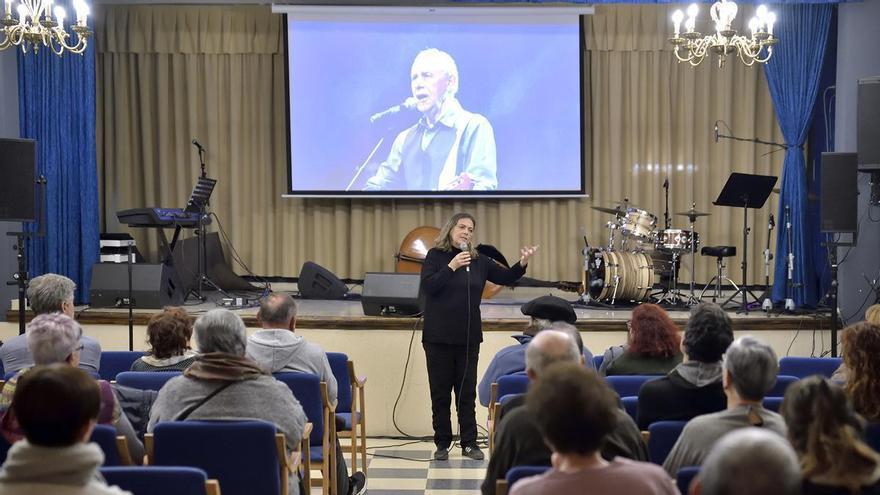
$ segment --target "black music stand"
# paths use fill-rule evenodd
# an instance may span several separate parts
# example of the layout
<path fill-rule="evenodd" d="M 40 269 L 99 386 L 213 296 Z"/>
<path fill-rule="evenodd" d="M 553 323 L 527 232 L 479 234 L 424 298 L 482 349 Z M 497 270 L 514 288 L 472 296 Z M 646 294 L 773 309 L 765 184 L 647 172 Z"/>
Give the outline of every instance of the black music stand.
<path fill-rule="evenodd" d="M 211 195 L 217 182 L 216 180 L 203 175 L 198 178 L 184 211 L 188 213 L 198 213 L 198 222 L 195 230 L 195 234 L 198 238 L 197 261 L 197 274 L 196 297 L 203 302 L 206 298 L 203 294 L 203 283 L 218 289 L 220 288 L 207 277 L 207 260 L 206 237 L 205 227 L 208 222 L 207 213 L 207 209 Z"/>
<path fill-rule="evenodd" d="M 718 197 L 713 203 L 717 206 L 742 207 L 744 220 L 743 233 L 742 286 L 721 305 L 723 306 L 732 301 L 741 293 L 742 297 L 741 307 L 737 312 L 748 313 L 748 306 L 747 295 L 749 291 L 747 280 L 748 239 L 749 231 L 747 214 L 748 208 L 759 209 L 763 207 L 778 179 L 778 177 L 753 174 L 746 174 L 733 172 L 729 177 Z M 757 296 L 751 295 L 757 301 Z"/>

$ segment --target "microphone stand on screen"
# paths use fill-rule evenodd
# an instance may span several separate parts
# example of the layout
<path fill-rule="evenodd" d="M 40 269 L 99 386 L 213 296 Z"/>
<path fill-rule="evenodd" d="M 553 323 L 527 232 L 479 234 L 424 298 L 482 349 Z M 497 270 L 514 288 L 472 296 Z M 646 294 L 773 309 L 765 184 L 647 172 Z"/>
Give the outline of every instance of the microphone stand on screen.
<path fill-rule="evenodd" d="M 384 141 L 385 137 L 383 135 L 376 144 L 362 164 L 356 169 L 356 173 L 347 186 L 345 190 L 346 192 L 350 191 L 352 187 L 358 179 L 366 166 L 371 162 L 374 156 Z"/>

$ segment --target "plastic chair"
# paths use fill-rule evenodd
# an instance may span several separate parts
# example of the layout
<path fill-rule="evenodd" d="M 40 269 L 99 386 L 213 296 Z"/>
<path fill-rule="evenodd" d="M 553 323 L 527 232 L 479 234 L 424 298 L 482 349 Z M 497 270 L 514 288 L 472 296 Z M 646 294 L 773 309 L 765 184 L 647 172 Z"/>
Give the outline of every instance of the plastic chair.
<path fill-rule="evenodd" d="M 763 407 L 771 411 L 778 413 L 782 403 L 784 397 L 765 397 L 763 400 Z"/>
<path fill-rule="evenodd" d="M 137 495 L 166 495 L 172 493 L 178 495 L 220 495 L 220 489 L 217 480 L 209 480 L 205 471 L 201 469 L 190 467 L 150 467 L 103 467 L 100 471 L 109 485 L 118 487 Z"/>
<path fill-rule="evenodd" d="M 166 382 L 173 378 L 181 375 L 182 373 L 178 371 L 146 372 L 137 372 L 128 371 L 119 373 L 116 377 L 116 384 L 143 390 L 152 390 L 159 391 Z"/>
<path fill-rule="evenodd" d="M 793 376 L 800 378 L 804 378 L 812 375 L 819 374 L 824 376 L 830 378 L 842 363 L 842 359 L 833 357 L 825 358 L 799 357 L 783 357 L 779 363 L 779 374 Z"/>
<path fill-rule="evenodd" d="M 274 424 L 264 421 L 251 420 L 241 421 L 168 421 L 157 424 L 153 432 L 145 436 L 145 445 L 151 466 L 188 466 L 203 469 L 210 477 L 218 480 L 225 495 L 279 494 L 284 495 L 288 494 L 288 477 L 292 468 L 287 456 L 285 436 L 278 432 Z M 166 493 L 178 493 L 174 490 Z"/>
<path fill-rule="evenodd" d="M 800 379 L 795 376 L 785 375 L 779 374 L 773 387 L 766 395 L 766 397 L 784 397 L 786 389 L 788 388 L 788 386 L 798 381 Z"/>
<path fill-rule="evenodd" d="M 648 453 L 650 461 L 658 465 L 662 465 L 675 444 L 687 422 L 685 421 L 659 421 L 649 425 Z"/>
<path fill-rule="evenodd" d="M 647 381 L 659 378 L 662 375 L 615 375 L 604 377 L 610 387 L 615 390 L 619 397 L 638 397 L 640 387 Z"/>
<path fill-rule="evenodd" d="M 688 494 L 690 485 L 699 472 L 699 466 L 688 466 L 680 469 L 677 474 L 676 480 L 678 488 L 681 494 L 686 495 Z"/>
<path fill-rule="evenodd" d="M 336 444 L 334 410 L 329 401 L 326 382 L 321 382 L 317 375 L 301 372 L 284 372 L 272 374 L 276 379 L 286 384 L 300 403 L 307 417 L 313 428 L 309 436 L 308 458 L 303 451 L 303 462 L 307 470 L 312 468 L 313 463 L 317 465 L 322 474 L 322 488 L 325 495 L 335 493 L 336 483 Z M 311 488 L 306 484 L 306 490 Z"/>
<path fill-rule="evenodd" d="M 628 415 L 630 415 L 633 421 L 637 421 L 638 405 L 638 396 L 629 396 L 627 397 L 622 397 L 621 400 L 623 406 Z"/>
<path fill-rule="evenodd" d="M 122 372 L 130 371 L 133 362 L 143 356 L 145 352 L 139 351 L 103 351 L 100 356 L 99 375 L 102 379 L 109 381 L 115 380 L 117 375 Z"/>
<path fill-rule="evenodd" d="M 133 463 L 129 452 L 126 438 L 122 435 L 118 435 L 116 430 L 113 426 L 99 424 L 95 426 L 89 441 L 94 442 L 101 448 L 104 453 L 105 458 L 103 466 L 131 466 Z"/>
<path fill-rule="evenodd" d="M 354 370 L 354 364 L 345 353 L 328 352 L 327 356 L 333 374 L 337 381 L 338 388 L 337 403 L 335 415 L 337 420 L 341 420 L 342 428 L 337 423 L 337 436 L 343 438 L 350 438 L 351 466 L 352 472 L 358 471 L 358 452 L 361 457 L 362 471 L 367 474 L 364 388 L 366 381 L 366 377 L 358 378 Z"/>

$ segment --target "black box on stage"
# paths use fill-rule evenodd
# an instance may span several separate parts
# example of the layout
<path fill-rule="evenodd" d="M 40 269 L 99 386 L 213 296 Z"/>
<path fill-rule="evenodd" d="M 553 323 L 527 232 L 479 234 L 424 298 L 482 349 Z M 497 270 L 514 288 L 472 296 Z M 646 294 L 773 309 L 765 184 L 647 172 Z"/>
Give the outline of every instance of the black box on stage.
<path fill-rule="evenodd" d="M 300 295 L 304 298 L 309 299 L 344 299 L 348 291 L 347 286 L 329 270 L 311 261 L 308 261 L 303 264 L 297 284 Z"/>
<path fill-rule="evenodd" d="M 856 153 L 832 152 L 822 153 L 821 166 L 820 201 L 820 232 L 855 233 L 858 229 L 858 213 L 857 178 L 858 158 Z"/>
<path fill-rule="evenodd" d="M 178 306 L 183 304 L 185 297 L 185 293 L 173 268 L 163 264 L 148 264 L 136 263 L 131 265 L 132 269 L 132 296 L 135 308 L 150 309 L 160 309 L 166 306 Z M 98 263 L 93 265 L 90 295 L 90 306 L 98 308 L 117 307 L 126 307 L 121 301 L 128 297 L 128 263 Z"/>
<path fill-rule="evenodd" d="M 875 76 L 858 80 L 857 129 L 857 140 L 858 162 L 861 167 L 874 170 L 880 171 L 880 76 Z"/>
<path fill-rule="evenodd" d="M 368 316 L 415 316 L 423 311 L 424 304 L 420 297 L 420 273 L 390 273 L 368 272 L 365 277 L 361 301 L 364 314 Z"/>

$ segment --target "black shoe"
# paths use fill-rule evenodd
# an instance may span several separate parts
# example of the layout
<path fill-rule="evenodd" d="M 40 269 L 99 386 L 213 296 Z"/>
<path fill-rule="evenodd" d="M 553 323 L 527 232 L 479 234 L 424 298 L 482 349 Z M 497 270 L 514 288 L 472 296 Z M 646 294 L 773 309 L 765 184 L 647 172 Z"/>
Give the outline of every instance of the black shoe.
<path fill-rule="evenodd" d="M 350 485 L 349 492 L 350 495 L 363 495 L 366 491 L 366 486 L 367 482 L 366 477 L 363 472 L 358 471 L 349 477 L 349 481 Z"/>
<path fill-rule="evenodd" d="M 484 456 L 483 452 L 475 445 L 469 445 L 471 446 L 466 446 L 462 448 L 462 455 L 471 459 L 476 460 L 483 460 Z"/>
<path fill-rule="evenodd" d="M 438 446 L 433 455 L 433 460 L 443 461 L 448 460 L 448 451 L 449 451 L 448 447 Z"/>

